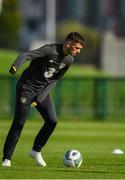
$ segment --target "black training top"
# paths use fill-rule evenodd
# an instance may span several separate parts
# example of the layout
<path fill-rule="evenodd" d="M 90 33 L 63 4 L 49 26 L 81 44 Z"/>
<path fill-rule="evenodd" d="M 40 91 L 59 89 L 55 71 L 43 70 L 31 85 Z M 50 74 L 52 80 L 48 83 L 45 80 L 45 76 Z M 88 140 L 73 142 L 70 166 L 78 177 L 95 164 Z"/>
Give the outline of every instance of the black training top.
<path fill-rule="evenodd" d="M 27 61 L 31 61 L 29 66 L 24 71 L 21 77 L 20 81 L 28 88 L 34 90 L 38 92 L 42 88 L 45 86 L 46 86 L 55 80 L 60 79 L 68 69 L 70 65 L 71 65 L 73 61 L 73 57 L 70 55 L 65 56 L 63 52 L 63 44 L 48 44 L 50 45 L 45 45 L 35 50 L 27 51 L 27 52 L 20 55 L 17 58 L 13 64 L 16 68 L 18 70 L 21 65 L 25 62 Z"/>

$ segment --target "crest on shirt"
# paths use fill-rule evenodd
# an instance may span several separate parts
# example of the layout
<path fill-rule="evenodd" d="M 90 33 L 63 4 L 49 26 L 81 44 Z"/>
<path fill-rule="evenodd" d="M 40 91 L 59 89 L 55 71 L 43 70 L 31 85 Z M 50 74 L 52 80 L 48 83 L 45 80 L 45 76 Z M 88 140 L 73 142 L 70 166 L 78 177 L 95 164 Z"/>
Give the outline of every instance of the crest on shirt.
<path fill-rule="evenodd" d="M 21 97 L 20 100 L 21 103 L 24 104 L 26 103 L 26 98 L 25 97 Z"/>
<path fill-rule="evenodd" d="M 59 69 L 63 69 L 66 65 L 65 63 L 61 63 L 59 67 Z"/>

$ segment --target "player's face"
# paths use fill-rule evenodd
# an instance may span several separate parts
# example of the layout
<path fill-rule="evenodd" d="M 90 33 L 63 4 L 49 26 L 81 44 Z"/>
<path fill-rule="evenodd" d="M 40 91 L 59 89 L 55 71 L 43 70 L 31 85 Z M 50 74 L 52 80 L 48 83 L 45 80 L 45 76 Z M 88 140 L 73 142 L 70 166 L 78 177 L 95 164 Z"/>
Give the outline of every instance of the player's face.
<path fill-rule="evenodd" d="M 74 56 L 80 53 L 80 52 L 83 47 L 80 43 L 73 43 L 69 42 L 71 43 L 67 44 L 68 52 L 70 54 L 73 56 Z"/>

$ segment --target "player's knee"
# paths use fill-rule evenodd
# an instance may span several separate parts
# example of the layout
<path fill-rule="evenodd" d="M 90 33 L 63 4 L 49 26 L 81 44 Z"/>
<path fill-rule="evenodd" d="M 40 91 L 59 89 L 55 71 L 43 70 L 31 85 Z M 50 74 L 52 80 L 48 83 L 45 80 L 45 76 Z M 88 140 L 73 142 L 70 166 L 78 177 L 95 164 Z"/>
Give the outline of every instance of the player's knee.
<path fill-rule="evenodd" d="M 21 130 L 23 129 L 24 123 L 19 122 L 15 124 L 14 125 L 14 129 Z"/>
<path fill-rule="evenodd" d="M 24 125 L 22 124 L 17 124 L 17 125 L 16 129 L 21 130 L 22 130 Z"/>
<path fill-rule="evenodd" d="M 57 123 L 57 119 L 56 118 L 52 118 L 49 120 L 49 124 L 54 127 L 55 127 Z"/>

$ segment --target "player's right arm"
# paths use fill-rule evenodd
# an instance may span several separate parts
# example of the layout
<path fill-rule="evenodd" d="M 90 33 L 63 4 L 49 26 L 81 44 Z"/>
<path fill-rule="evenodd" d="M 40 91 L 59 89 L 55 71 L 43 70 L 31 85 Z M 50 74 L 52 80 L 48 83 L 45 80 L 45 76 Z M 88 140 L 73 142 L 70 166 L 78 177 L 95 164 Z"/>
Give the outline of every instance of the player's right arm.
<path fill-rule="evenodd" d="M 15 74 L 17 70 L 15 66 L 12 65 L 10 69 L 9 68 L 9 72 L 12 74 Z"/>
<path fill-rule="evenodd" d="M 15 61 L 10 68 L 9 72 L 12 74 L 15 74 L 21 65 L 27 61 L 31 59 L 30 58 L 28 54 L 29 53 L 23 53 L 21 54 L 17 57 Z"/>
<path fill-rule="evenodd" d="M 16 59 L 14 63 L 12 65 L 9 71 L 11 74 L 15 74 L 17 72 L 21 65 L 28 61 L 37 60 L 39 58 L 41 58 L 42 60 L 43 57 L 48 55 L 50 51 L 50 47 L 46 45 L 42 47 L 34 50 L 28 51 L 19 55 Z"/>

